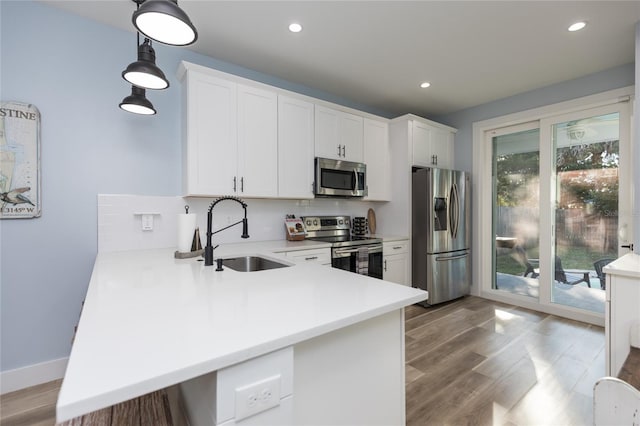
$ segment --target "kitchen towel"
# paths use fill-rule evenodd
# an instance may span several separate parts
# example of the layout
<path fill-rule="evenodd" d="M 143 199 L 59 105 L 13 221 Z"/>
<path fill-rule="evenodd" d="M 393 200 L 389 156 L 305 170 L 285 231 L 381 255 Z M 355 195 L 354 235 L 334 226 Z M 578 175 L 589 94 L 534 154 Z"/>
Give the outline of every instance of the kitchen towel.
<path fill-rule="evenodd" d="M 368 247 L 358 247 L 357 258 L 356 273 L 364 275 L 368 275 L 369 257 L 369 251 Z"/>
<path fill-rule="evenodd" d="M 178 231 L 177 250 L 182 253 L 186 253 L 191 251 L 192 244 L 196 227 L 197 215 L 195 214 L 186 214 L 182 213 L 184 214 L 179 214 L 177 219 L 178 223 Z"/>

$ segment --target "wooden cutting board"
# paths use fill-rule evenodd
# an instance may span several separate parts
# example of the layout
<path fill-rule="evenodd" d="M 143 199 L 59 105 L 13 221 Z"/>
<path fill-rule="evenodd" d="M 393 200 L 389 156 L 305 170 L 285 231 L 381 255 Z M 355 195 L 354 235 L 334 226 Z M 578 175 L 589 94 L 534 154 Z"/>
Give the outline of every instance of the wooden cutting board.
<path fill-rule="evenodd" d="M 376 232 L 376 220 L 375 211 L 371 208 L 369 208 L 367 216 L 368 220 L 368 224 L 369 230 L 371 234 L 375 234 Z"/>

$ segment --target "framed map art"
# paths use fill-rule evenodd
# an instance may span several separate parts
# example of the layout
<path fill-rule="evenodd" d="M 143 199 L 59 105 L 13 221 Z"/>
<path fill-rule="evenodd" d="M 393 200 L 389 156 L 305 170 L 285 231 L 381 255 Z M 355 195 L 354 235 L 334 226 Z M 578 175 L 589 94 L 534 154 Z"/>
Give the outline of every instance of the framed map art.
<path fill-rule="evenodd" d="M 34 105 L 10 101 L 8 102 L 0 102 L 0 219 L 32 218 L 41 216 L 41 197 L 40 142 L 40 113 Z"/>

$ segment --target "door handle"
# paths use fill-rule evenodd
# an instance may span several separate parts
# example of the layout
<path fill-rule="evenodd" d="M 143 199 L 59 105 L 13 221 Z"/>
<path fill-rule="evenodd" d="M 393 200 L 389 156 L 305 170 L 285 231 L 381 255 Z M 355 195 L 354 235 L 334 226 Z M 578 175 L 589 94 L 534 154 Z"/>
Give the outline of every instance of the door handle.
<path fill-rule="evenodd" d="M 340 158 L 341 154 L 341 146 L 340 144 L 336 147 L 338 147 L 338 155 Z"/>
<path fill-rule="evenodd" d="M 244 192 L 244 182 L 243 184 L 244 179 L 242 176 L 240 180 L 241 186 L 240 184 L 241 192 Z"/>
<path fill-rule="evenodd" d="M 626 248 L 632 251 L 634 250 L 634 245 L 633 243 L 629 243 L 631 244 L 621 245 L 622 248 Z"/>
<path fill-rule="evenodd" d="M 233 192 L 235 193 L 237 190 L 236 181 L 237 183 L 237 179 L 234 175 L 233 180 Z"/>
<path fill-rule="evenodd" d="M 385 259 L 384 262 L 384 270 L 386 273 L 387 269 L 387 259 Z"/>
<path fill-rule="evenodd" d="M 345 157 L 346 157 L 346 145 L 343 145 L 342 148 L 342 156 Z"/>
<path fill-rule="evenodd" d="M 468 257 L 468 253 L 466 254 L 448 257 L 436 257 L 435 261 L 445 261 L 462 259 L 463 258 Z"/>

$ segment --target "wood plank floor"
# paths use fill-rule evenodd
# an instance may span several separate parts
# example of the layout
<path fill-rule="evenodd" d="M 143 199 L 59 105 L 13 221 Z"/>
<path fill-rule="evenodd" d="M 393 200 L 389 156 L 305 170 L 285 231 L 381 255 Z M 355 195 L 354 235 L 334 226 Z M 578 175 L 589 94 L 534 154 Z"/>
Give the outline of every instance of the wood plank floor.
<path fill-rule="evenodd" d="M 604 375 L 604 332 L 602 328 L 475 297 L 466 298 L 429 309 L 411 305 L 406 310 L 406 409 L 408 426 L 439 425 L 506 425 L 511 426 L 540 425 L 592 425 L 592 388 L 596 380 Z M 55 421 L 55 404 L 61 381 L 60 380 L 0 396 L 0 422 L 1 426 L 53 425 Z"/>
<path fill-rule="evenodd" d="M 412 306 L 406 309 L 406 400 L 407 426 L 435 425 L 592 425 L 592 391 L 595 381 L 605 375 L 604 328 L 594 326 L 475 297 L 467 297 L 461 300 L 431 308 Z"/>

